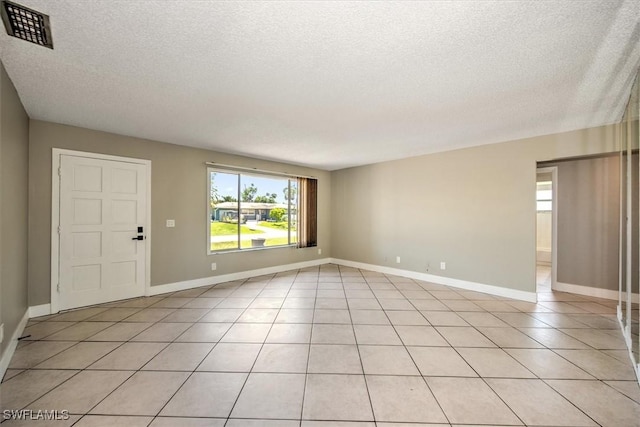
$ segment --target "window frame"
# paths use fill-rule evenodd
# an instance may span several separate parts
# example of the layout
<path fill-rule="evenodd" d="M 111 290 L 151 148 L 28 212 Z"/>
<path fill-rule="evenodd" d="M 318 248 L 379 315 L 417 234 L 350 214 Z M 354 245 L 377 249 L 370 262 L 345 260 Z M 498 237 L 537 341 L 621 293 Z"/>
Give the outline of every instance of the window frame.
<path fill-rule="evenodd" d="M 286 244 L 269 246 L 242 248 L 241 237 L 241 220 L 240 222 L 242 208 L 241 193 L 242 176 L 252 176 L 260 178 L 275 178 L 286 180 L 290 195 L 292 185 L 292 181 L 297 181 L 296 177 L 274 173 L 245 171 L 238 169 L 211 166 L 209 165 L 206 172 L 207 186 L 206 198 L 207 229 L 206 233 L 207 255 L 214 255 L 228 253 L 247 252 L 274 249 L 291 248 L 297 248 L 298 244 L 298 238 L 296 233 L 295 242 L 291 235 L 298 232 L 291 230 L 292 221 L 291 217 L 292 207 L 298 215 L 299 208 L 299 199 L 296 195 L 295 206 L 291 199 L 287 200 L 287 215 L 288 231 Z M 237 201 L 238 228 L 237 237 L 238 247 L 234 248 L 226 249 L 213 250 L 211 246 L 211 227 L 213 210 L 211 204 L 211 173 L 223 173 L 233 175 L 237 175 L 238 180 L 237 185 Z M 299 220 L 295 222 L 298 224 Z"/>

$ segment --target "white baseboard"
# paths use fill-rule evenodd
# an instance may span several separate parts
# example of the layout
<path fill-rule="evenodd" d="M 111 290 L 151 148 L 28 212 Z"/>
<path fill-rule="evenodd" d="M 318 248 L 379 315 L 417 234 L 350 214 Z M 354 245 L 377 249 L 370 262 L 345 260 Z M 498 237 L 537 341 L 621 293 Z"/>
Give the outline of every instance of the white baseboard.
<path fill-rule="evenodd" d="M 253 277 L 270 274 L 316 266 L 326 264 L 330 262 L 330 258 L 324 258 L 315 260 L 263 268 L 222 275 L 208 277 L 154 286 L 150 286 L 149 295 L 156 295 L 170 292 L 174 292 L 184 290 L 238 280 L 247 279 Z"/>
<path fill-rule="evenodd" d="M 614 300 L 619 300 L 619 290 L 614 290 L 604 289 L 579 285 L 564 283 L 560 282 L 556 282 L 552 289 L 556 291 L 567 292 L 586 296 Z M 638 294 L 632 294 L 632 297 L 638 300 L 639 296 Z"/>
<path fill-rule="evenodd" d="M 51 311 L 51 304 L 41 304 L 43 305 L 33 306 L 29 307 L 28 314 L 29 312 L 29 318 L 33 318 L 47 315 L 52 314 Z"/>
<path fill-rule="evenodd" d="M 474 291 L 530 302 L 536 302 L 536 293 L 517 290 L 479 283 L 405 270 L 333 258 L 324 258 L 315 260 L 264 268 L 234 273 L 165 284 L 150 287 L 149 295 L 154 295 L 185 290 L 189 289 L 259 276 L 331 263 L 350 267 L 363 269 L 415 279 L 444 285 Z"/>
<path fill-rule="evenodd" d="M 22 318 L 11 337 L 11 338 L 7 347 L 3 353 L 0 359 L 0 381 L 4 376 L 6 371 L 13 356 L 18 343 L 18 338 L 21 337 L 28 321 L 29 317 L 29 310 L 26 310 Z"/>
<path fill-rule="evenodd" d="M 400 276 L 423 281 L 474 291 L 535 303 L 537 300 L 537 296 L 536 292 L 530 292 L 506 288 L 474 282 L 417 272 L 389 267 L 375 265 L 332 258 L 330 262 L 336 264 L 388 274 Z"/>
<path fill-rule="evenodd" d="M 536 252 L 536 259 L 537 263 L 546 264 L 551 264 L 552 253 L 550 249 L 538 249 Z"/>

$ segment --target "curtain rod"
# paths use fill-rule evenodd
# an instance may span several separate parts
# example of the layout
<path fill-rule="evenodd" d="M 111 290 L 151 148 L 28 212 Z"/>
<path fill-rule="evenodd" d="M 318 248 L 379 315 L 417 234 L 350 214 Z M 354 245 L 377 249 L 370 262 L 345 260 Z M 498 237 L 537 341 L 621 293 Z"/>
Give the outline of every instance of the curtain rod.
<path fill-rule="evenodd" d="M 248 167 L 243 167 L 212 162 L 205 162 L 205 164 L 209 166 L 238 171 L 242 171 L 257 172 L 276 176 L 280 176 L 297 178 L 301 178 L 318 179 L 313 176 L 308 176 L 296 174 L 292 174 L 283 172 L 279 172 L 264 170 L 256 168 Z"/>

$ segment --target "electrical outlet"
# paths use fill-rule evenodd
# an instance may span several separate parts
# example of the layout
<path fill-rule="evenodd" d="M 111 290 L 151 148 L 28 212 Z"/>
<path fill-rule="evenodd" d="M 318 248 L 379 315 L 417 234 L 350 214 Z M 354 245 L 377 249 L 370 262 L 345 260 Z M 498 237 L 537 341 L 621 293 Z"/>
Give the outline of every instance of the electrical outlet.
<path fill-rule="evenodd" d="M 166 220 L 166 227 L 171 228 L 175 227 L 175 220 L 171 219 L 167 219 L 169 220 Z"/>
<path fill-rule="evenodd" d="M 318 255 L 321 255 L 322 253 L 322 249 L 320 248 L 318 248 Z"/>
<path fill-rule="evenodd" d="M 215 263 L 211 263 L 211 270 L 214 271 L 217 269 L 217 263 L 213 262 Z"/>
<path fill-rule="evenodd" d="M 397 256 L 396 259 L 396 263 L 400 264 L 399 263 L 401 262 L 401 260 L 400 256 Z"/>
<path fill-rule="evenodd" d="M 446 262 L 440 262 L 440 269 L 442 270 L 446 270 Z"/>
<path fill-rule="evenodd" d="M 4 324 L 1 324 L 0 327 L 0 343 L 2 343 L 4 339 Z"/>

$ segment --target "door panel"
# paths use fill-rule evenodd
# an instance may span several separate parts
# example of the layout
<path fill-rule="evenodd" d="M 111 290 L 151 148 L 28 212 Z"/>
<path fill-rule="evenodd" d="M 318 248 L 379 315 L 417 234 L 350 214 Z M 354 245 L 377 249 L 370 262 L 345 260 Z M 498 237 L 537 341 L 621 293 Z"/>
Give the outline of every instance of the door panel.
<path fill-rule="evenodd" d="M 60 155 L 60 170 L 59 291 L 59 305 L 61 310 L 145 295 L 147 240 L 133 240 L 138 234 L 138 226 L 147 229 L 147 165 L 67 155 Z"/>

